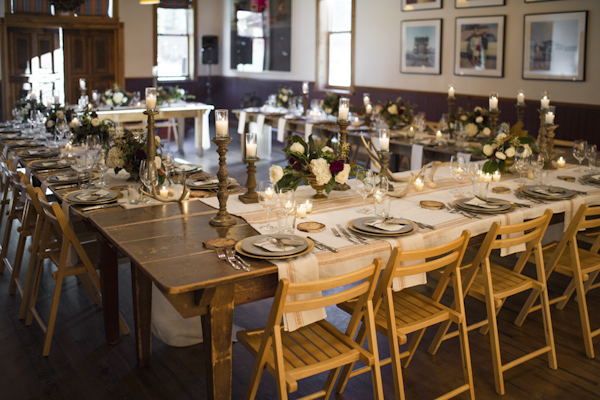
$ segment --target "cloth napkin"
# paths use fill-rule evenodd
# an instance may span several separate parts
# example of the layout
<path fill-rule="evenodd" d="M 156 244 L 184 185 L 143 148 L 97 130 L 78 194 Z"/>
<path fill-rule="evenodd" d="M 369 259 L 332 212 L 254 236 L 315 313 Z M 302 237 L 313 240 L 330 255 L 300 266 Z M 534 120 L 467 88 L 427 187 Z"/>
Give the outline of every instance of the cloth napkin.
<path fill-rule="evenodd" d="M 94 192 L 87 192 L 76 196 L 79 200 L 88 201 L 94 200 L 98 200 L 110 194 L 110 192 L 102 189 L 101 189 Z"/>
<path fill-rule="evenodd" d="M 282 143 L 285 141 L 285 128 L 287 121 L 285 118 L 279 118 L 278 123 L 278 129 L 277 136 L 277 140 Z"/>
<path fill-rule="evenodd" d="M 266 116 L 263 114 L 259 114 L 257 117 L 257 132 L 259 135 L 263 133 L 264 126 L 265 124 L 265 120 Z"/>
<path fill-rule="evenodd" d="M 393 249 L 395 247 L 400 247 L 401 249 L 406 251 L 424 249 L 424 242 L 423 235 L 419 233 L 405 236 L 401 238 L 386 238 L 385 240 L 389 242 Z M 425 273 L 420 274 L 393 278 L 392 289 L 395 291 L 399 291 L 406 288 L 427 283 L 427 277 Z M 415 265 L 424 262 L 424 260 L 416 260 L 412 261 L 399 262 L 399 266 L 406 266 Z"/>
<path fill-rule="evenodd" d="M 77 252 L 73 246 L 69 245 L 67 256 L 66 265 L 69 267 L 73 267 L 79 263 L 79 258 Z M 61 206 L 63 212 L 68 222 L 72 225 L 70 218 L 70 207 L 71 203 L 63 199 Z"/>
<path fill-rule="evenodd" d="M 305 138 L 307 138 L 312 134 L 313 124 L 309 123 L 306 123 L 305 126 Z"/>
<path fill-rule="evenodd" d="M 285 252 L 293 250 L 298 246 L 304 244 L 304 242 L 300 242 L 296 244 L 292 241 L 282 239 L 281 242 L 283 244 L 283 248 L 278 244 L 277 244 L 275 240 L 269 240 L 265 239 L 265 240 L 258 242 L 254 242 L 253 245 L 261 248 L 268 251 L 275 252 Z"/>
<path fill-rule="evenodd" d="M 378 219 L 372 222 L 364 224 L 372 227 L 386 231 L 392 232 L 396 232 L 402 229 L 406 226 L 406 224 L 396 223 L 387 221 L 383 224 L 384 219 Z"/>
<path fill-rule="evenodd" d="M 210 185 L 212 185 L 219 182 L 218 178 L 214 178 L 214 179 L 203 180 L 199 180 L 192 182 L 192 185 L 195 187 L 200 187 Z"/>
<path fill-rule="evenodd" d="M 411 170 L 419 170 L 422 168 L 423 146 L 418 144 L 413 144 L 411 150 Z"/>
<path fill-rule="evenodd" d="M 469 201 L 464 203 L 467 205 L 478 207 L 486 209 L 497 209 L 503 206 L 501 205 L 496 205 L 488 203 L 475 197 Z"/>
<path fill-rule="evenodd" d="M 245 111 L 241 111 L 239 115 L 238 126 L 238 134 L 243 134 L 245 129 L 246 119 L 246 115 L 247 115 Z"/>
<path fill-rule="evenodd" d="M 548 190 L 540 188 L 535 189 L 531 190 L 536 193 L 541 194 L 545 196 L 563 196 L 564 194 L 564 192 L 555 192 Z"/>

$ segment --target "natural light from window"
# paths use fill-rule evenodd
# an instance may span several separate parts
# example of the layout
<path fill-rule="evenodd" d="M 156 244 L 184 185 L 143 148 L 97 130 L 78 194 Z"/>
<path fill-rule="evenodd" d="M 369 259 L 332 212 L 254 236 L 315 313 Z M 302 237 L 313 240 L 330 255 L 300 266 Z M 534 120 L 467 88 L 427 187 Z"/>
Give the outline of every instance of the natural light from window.
<path fill-rule="evenodd" d="M 191 9 L 162 8 L 157 8 L 157 54 L 158 76 L 158 80 L 181 80 L 188 79 L 190 74 L 190 58 L 191 38 L 193 35 L 193 15 Z"/>
<path fill-rule="evenodd" d="M 335 87 L 350 87 L 352 83 L 351 78 L 352 42 L 352 0 L 329 0 L 329 46 L 328 63 L 329 67 L 328 72 L 328 85 Z"/>

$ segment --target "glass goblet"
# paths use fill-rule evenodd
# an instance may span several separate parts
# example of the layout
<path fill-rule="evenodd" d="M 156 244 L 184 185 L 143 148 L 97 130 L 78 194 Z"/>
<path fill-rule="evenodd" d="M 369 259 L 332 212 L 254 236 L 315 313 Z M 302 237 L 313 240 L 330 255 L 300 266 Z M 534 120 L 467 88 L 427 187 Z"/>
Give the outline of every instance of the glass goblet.
<path fill-rule="evenodd" d="M 276 185 L 268 181 L 261 181 L 259 185 L 258 191 L 258 195 L 259 203 L 262 207 L 267 213 L 267 221 L 265 225 L 258 228 L 262 230 L 268 232 L 272 232 L 278 229 L 270 224 L 270 213 L 277 207 L 278 201 L 278 195 L 276 189 Z"/>
<path fill-rule="evenodd" d="M 363 207 L 355 211 L 364 214 L 369 214 L 374 211 L 366 207 L 366 199 L 374 190 L 374 181 L 373 172 L 369 170 L 360 170 L 357 174 L 356 185 L 356 189 L 359 194 L 363 197 Z"/>

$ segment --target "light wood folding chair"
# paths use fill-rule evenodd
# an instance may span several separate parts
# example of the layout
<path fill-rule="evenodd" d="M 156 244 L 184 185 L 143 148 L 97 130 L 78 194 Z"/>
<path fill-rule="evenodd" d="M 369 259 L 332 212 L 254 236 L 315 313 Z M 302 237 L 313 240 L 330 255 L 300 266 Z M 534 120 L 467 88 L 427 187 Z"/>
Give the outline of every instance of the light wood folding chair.
<path fill-rule="evenodd" d="M 391 357 L 380 362 L 382 366 L 391 363 L 393 368 L 396 399 L 405 399 L 402 375 L 402 367 L 407 367 L 414 355 L 427 327 L 446 321 L 450 321 L 458 324 L 459 330 L 464 383 L 460 386 L 437 398 L 446 399 L 468 391 L 471 399 L 475 398 L 473 386 L 473 380 L 464 307 L 460 267 L 470 236 L 470 231 L 464 231 L 458 239 L 442 245 L 422 250 L 404 251 L 395 247 L 382 275 L 373 299 L 376 330 L 388 337 Z M 440 280 L 431 298 L 421 294 L 410 288 L 395 292 L 391 289 L 394 278 L 430 272 L 441 268 L 445 279 Z M 344 368 L 336 389 L 337 393 L 342 393 L 349 378 L 366 372 L 365 367 L 352 371 L 353 364 Z M 453 282 L 454 308 L 449 308 L 439 302 L 446 291 L 450 278 Z M 356 301 L 348 301 L 337 306 L 349 313 L 354 312 Z M 410 333 L 414 333 L 406 351 L 399 353 L 399 346 L 406 344 Z M 364 329 L 360 329 L 357 341 L 362 342 L 364 338 Z M 413 265 L 403 265 L 399 263 L 413 261 Z"/>
<path fill-rule="evenodd" d="M 562 295 L 550 300 L 550 304 L 558 303 L 557 308 L 562 310 L 571 296 L 576 290 L 584 344 L 586 353 L 589 358 L 594 358 L 593 338 L 600 335 L 600 329 L 591 330 L 590 320 L 586 298 L 586 292 L 592 288 L 600 287 L 600 282 L 594 284 L 600 272 L 600 235 L 596 238 L 590 250 L 579 248 L 577 237 L 581 230 L 600 228 L 600 206 L 592 207 L 581 205 L 571 222 L 560 242 L 553 242 L 543 247 L 543 258 L 548 261 L 546 265 L 546 280 L 555 271 L 572 279 Z M 538 293 L 532 292 L 524 305 L 516 321 L 517 326 L 521 326 L 528 314 L 541 308 L 541 304 L 535 305 Z M 587 217 L 597 217 L 591 220 Z"/>
<path fill-rule="evenodd" d="M 463 284 L 463 292 L 485 303 L 487 311 L 487 319 L 469 326 L 468 331 L 479 328 L 483 334 L 489 331 L 496 390 L 497 394 L 504 394 L 504 372 L 533 358 L 547 353 L 550 368 L 557 369 L 556 355 L 546 283 L 546 276 L 543 263 L 541 240 L 552 217 L 552 211 L 547 209 L 541 217 L 519 224 L 501 226 L 497 221 L 493 223 L 472 263 L 464 267 L 467 271 Z M 541 296 L 545 342 L 545 346 L 504 364 L 501 359 L 498 324 L 496 317 L 507 298 L 528 290 L 532 290 Z M 521 254 L 512 271 L 490 261 L 491 250 L 516 246 L 526 244 L 526 249 Z M 440 327 L 429 349 L 430 354 L 435 354 L 442 341 L 457 336 L 458 332 L 447 333 L 452 321 L 445 321 Z M 535 258 L 536 270 L 536 279 L 520 274 L 532 254 Z M 506 234 L 508 238 L 501 238 Z"/>
<path fill-rule="evenodd" d="M 238 341 L 256 358 L 249 386 L 246 393 L 246 399 L 255 399 L 262 374 L 265 368 L 276 378 L 279 399 L 287 399 L 287 393 L 296 392 L 299 380 L 327 371 L 331 371 L 329 375 L 324 389 L 301 399 L 329 398 L 336 379 L 342 366 L 359 361 L 369 366 L 371 370 L 375 399 L 383 399 L 383 395 L 373 311 L 372 298 L 382 263 L 381 259 L 375 259 L 373 264 L 354 272 L 331 278 L 303 283 L 291 283 L 286 279 L 280 279 L 267 324 L 265 328 L 237 332 Z M 340 303 L 358 297 L 357 306 L 344 334 L 326 320 L 320 320 L 292 332 L 285 332 L 281 322 L 283 313 L 307 311 Z M 356 285 L 338 292 L 309 300 L 291 300 L 288 296 L 307 294 L 341 287 L 352 283 Z M 369 350 L 365 349 L 353 339 L 361 321 L 365 324 Z"/>
<path fill-rule="evenodd" d="M 35 308 L 42 270 L 43 263 L 38 261 L 36 265 L 28 308 L 29 309 L 26 321 L 27 326 L 31 324 L 33 317 L 45 333 L 45 339 L 43 351 L 43 356 L 48 356 L 53 335 L 60 296 L 64 278 L 71 276 L 77 276 L 90 297 L 95 304 L 103 305 L 100 288 L 100 278 L 97 273 L 98 266 L 98 247 L 96 241 L 82 244 L 78 239 L 58 203 L 49 203 L 39 196 L 37 197 L 45 214 L 45 220 L 39 250 L 47 249 L 50 241 L 50 230 L 52 225 L 60 245 L 60 249 L 48 252 L 49 259 L 56 265 L 57 269 L 52 275 L 56 282 L 47 326 L 43 321 Z M 79 260 L 75 265 L 70 266 L 68 262 L 70 246 L 75 250 Z M 121 315 L 119 315 L 121 328 L 125 335 L 131 333 Z"/>
<path fill-rule="evenodd" d="M 0 264 L 0 272 L 4 271 L 5 262 L 4 261 L 7 257 L 13 223 L 16 220 L 21 223 L 23 218 L 24 206 L 24 188 L 21 183 L 21 177 L 25 175 L 20 172 L 8 170 L 9 180 L 12 191 L 12 195 L 10 199 L 9 210 L 7 213 L 7 217 L 3 242 L 0 257 L 2 261 Z"/>
<path fill-rule="evenodd" d="M 16 173 L 16 170 L 10 162 L 5 158 L 3 154 L 0 154 L 0 167 L 2 170 L 2 177 L 1 181 L 2 185 L 2 198 L 0 201 L 0 226 L 2 225 L 2 221 L 4 217 L 6 206 L 10 204 L 10 195 L 9 193 L 12 189 L 12 173 Z"/>

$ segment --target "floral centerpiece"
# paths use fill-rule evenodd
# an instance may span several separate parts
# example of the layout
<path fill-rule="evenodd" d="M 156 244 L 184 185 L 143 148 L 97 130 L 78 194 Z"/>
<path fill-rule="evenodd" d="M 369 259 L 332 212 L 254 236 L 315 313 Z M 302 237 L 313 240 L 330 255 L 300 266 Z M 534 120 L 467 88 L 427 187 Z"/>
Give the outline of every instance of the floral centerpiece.
<path fill-rule="evenodd" d="M 59 11 L 68 12 L 73 11 L 80 6 L 85 3 L 85 0 L 50 0 L 51 4 Z"/>
<path fill-rule="evenodd" d="M 146 151 L 147 147 L 146 133 L 141 134 L 134 131 L 127 131 L 115 134 L 111 136 L 110 147 L 106 160 L 106 165 L 110 168 L 114 169 L 115 174 L 118 174 L 120 170 L 124 170 L 130 174 L 133 180 L 139 181 L 139 177 L 141 161 L 146 159 L 147 155 Z M 159 185 L 163 183 L 166 176 L 162 164 L 160 155 L 155 155 L 155 161 L 158 172 L 158 178 Z M 160 136 L 155 136 L 156 146 L 157 152 L 161 151 Z"/>
<path fill-rule="evenodd" d="M 74 116 L 76 115 L 74 110 L 57 104 L 52 108 L 50 110 L 47 119 L 46 124 L 46 128 L 49 133 L 54 133 L 56 125 L 58 120 L 63 120 L 63 118 L 68 125 L 72 122 Z"/>
<path fill-rule="evenodd" d="M 29 99 L 25 97 L 18 100 L 14 103 L 13 109 L 17 110 L 13 114 L 16 119 L 21 119 L 21 122 L 24 123 L 28 121 L 32 108 L 40 112 L 45 115 L 48 112 L 47 107 L 40 102 Z"/>
<path fill-rule="evenodd" d="M 108 90 L 101 94 L 101 100 L 102 103 L 108 106 L 125 106 L 129 105 L 134 95 L 128 92 L 122 91 L 119 84 L 115 83 L 112 90 Z"/>
<path fill-rule="evenodd" d="M 296 189 L 300 183 L 309 184 L 313 186 L 324 186 L 323 190 L 329 193 L 337 183 L 343 184 L 347 181 L 350 175 L 354 175 L 354 162 L 350 164 L 343 162 L 349 151 L 349 144 L 342 149 L 338 144 L 335 150 L 331 147 L 317 144 L 311 135 L 307 143 L 301 137 L 294 135 L 291 139 L 292 144 L 282 150 L 288 155 L 288 163 L 284 168 L 275 165 L 270 168 L 270 179 L 272 183 L 276 183 L 279 189 L 287 188 Z"/>
<path fill-rule="evenodd" d="M 114 130 L 114 123 L 109 120 L 100 120 L 96 112 L 91 110 L 86 107 L 78 119 L 74 117 L 73 118 L 70 123 L 73 132 L 72 141 L 73 145 L 84 142 L 89 135 L 98 135 L 101 143 L 105 148 L 109 143 L 110 130 Z"/>
<path fill-rule="evenodd" d="M 539 148 L 535 145 L 535 139 L 527 136 L 520 136 L 527 134 L 521 131 L 521 124 L 516 124 L 509 132 L 508 124 L 502 123 L 499 127 L 500 133 L 483 144 L 482 148 L 472 146 L 468 147 L 471 153 L 486 157 L 487 159 L 482 169 L 483 172 L 492 174 L 497 170 L 504 174 L 507 161 L 514 159 L 517 149 L 523 147 L 528 155 L 532 155 L 535 152 L 539 152 Z"/>
<path fill-rule="evenodd" d="M 321 109 L 323 109 L 327 115 L 337 115 L 339 106 L 339 96 L 333 93 L 326 93 L 326 96 L 324 100 L 321 100 L 320 105 Z"/>
<path fill-rule="evenodd" d="M 157 88 L 157 104 L 160 105 L 167 103 L 169 104 L 175 101 L 191 99 L 195 99 L 195 96 L 187 94 L 185 90 L 177 86 L 173 87 L 161 87 L 163 86 Z"/>
<path fill-rule="evenodd" d="M 410 125 L 414 119 L 414 113 L 413 109 L 417 106 L 404 101 L 399 96 L 395 102 L 388 100 L 382 105 L 380 104 L 375 107 L 375 111 L 381 116 L 388 126 L 391 129 L 397 126 L 403 126 Z"/>
<path fill-rule="evenodd" d="M 292 98 L 294 94 L 292 89 L 284 86 L 285 87 L 279 87 L 278 93 L 277 96 L 276 106 L 279 107 L 289 108 L 291 105 L 291 98 Z"/>
<path fill-rule="evenodd" d="M 472 112 L 468 112 L 460 108 L 455 116 L 449 116 L 452 122 L 456 121 L 464 126 L 464 130 L 468 137 L 474 137 L 479 134 L 486 136 L 491 135 L 490 125 L 491 119 L 490 121 L 489 111 L 480 107 L 475 107 Z M 454 126 L 451 127 L 453 130 Z"/>

